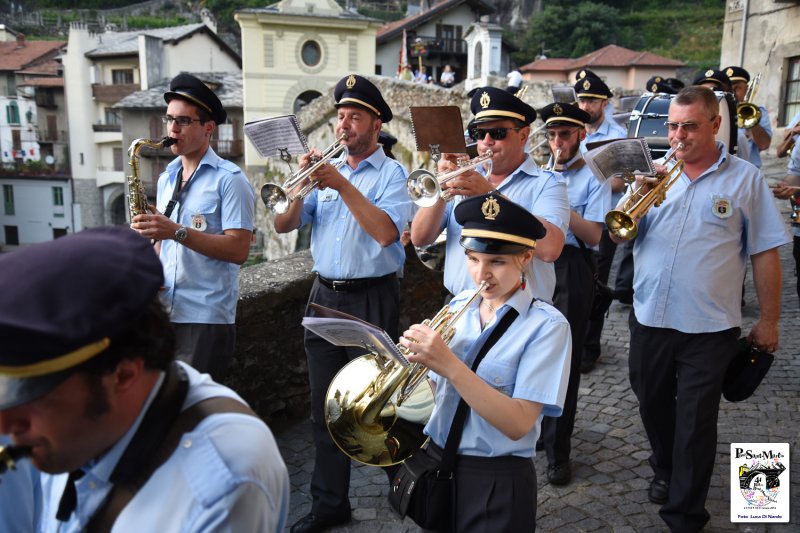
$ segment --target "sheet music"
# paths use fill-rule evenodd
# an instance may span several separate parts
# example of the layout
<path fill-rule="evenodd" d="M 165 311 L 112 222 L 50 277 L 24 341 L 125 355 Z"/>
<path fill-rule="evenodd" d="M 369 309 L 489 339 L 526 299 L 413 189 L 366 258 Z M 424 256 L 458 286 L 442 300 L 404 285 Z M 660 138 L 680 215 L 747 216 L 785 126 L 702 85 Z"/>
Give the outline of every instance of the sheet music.
<path fill-rule="evenodd" d="M 244 132 L 262 157 L 266 158 L 282 156 L 280 151 L 284 150 L 293 155 L 304 154 L 309 151 L 306 140 L 299 126 L 296 116 L 292 114 L 267 118 L 245 123 Z"/>
<path fill-rule="evenodd" d="M 367 322 L 345 313 L 312 303 L 311 307 L 317 316 L 304 317 L 302 321 L 303 326 L 336 346 L 354 346 L 361 347 L 370 352 L 378 354 L 389 360 L 394 360 L 404 366 L 409 364 L 408 360 L 402 355 L 396 345 L 385 331 Z"/>
<path fill-rule="evenodd" d="M 584 159 L 596 177 L 602 180 L 617 176 L 631 176 L 636 175 L 655 176 L 656 173 L 647 143 L 644 138 L 623 138 L 610 141 L 590 150 L 584 154 Z"/>

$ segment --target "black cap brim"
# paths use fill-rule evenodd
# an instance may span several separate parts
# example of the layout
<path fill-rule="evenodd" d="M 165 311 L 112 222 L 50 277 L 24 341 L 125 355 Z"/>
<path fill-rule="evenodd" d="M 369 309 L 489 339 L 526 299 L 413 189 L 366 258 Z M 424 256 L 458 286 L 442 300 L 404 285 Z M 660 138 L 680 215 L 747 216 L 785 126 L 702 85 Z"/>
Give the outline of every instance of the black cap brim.
<path fill-rule="evenodd" d="M 46 375 L 28 378 L 16 378 L 0 376 L 0 410 L 4 410 L 28 403 L 42 397 L 64 381 L 73 373 L 72 369 Z"/>
<path fill-rule="evenodd" d="M 461 237 L 460 242 L 461 246 L 468 250 L 475 252 L 498 255 L 509 254 L 516 254 L 532 248 L 523 245 L 500 240 L 471 237 Z"/>

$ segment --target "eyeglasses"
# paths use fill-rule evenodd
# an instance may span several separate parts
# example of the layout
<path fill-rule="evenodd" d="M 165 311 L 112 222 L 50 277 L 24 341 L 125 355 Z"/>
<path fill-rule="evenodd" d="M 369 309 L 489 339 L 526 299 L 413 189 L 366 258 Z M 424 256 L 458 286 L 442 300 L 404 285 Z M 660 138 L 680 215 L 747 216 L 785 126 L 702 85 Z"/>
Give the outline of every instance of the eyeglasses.
<path fill-rule="evenodd" d="M 181 116 L 173 117 L 169 115 L 164 115 L 166 116 L 162 116 L 162 122 L 167 125 L 169 125 L 174 122 L 180 127 L 184 127 L 188 126 L 194 122 L 202 122 L 202 119 L 194 119 L 190 117 L 186 116 Z"/>
<path fill-rule="evenodd" d="M 494 140 L 497 141 L 505 139 L 508 130 L 519 131 L 522 127 L 501 127 L 485 129 L 474 127 L 469 129 L 468 133 L 471 138 L 476 141 L 484 139 L 487 134 Z"/>
<path fill-rule="evenodd" d="M 557 137 L 563 140 L 567 140 L 571 138 L 573 134 L 579 131 L 579 127 L 567 130 L 549 131 L 546 133 L 548 140 L 555 140 Z"/>
<path fill-rule="evenodd" d="M 693 122 L 677 122 L 667 121 L 663 123 L 668 129 L 669 131 L 673 132 L 678 130 L 678 128 L 682 128 L 688 133 L 692 133 L 696 132 L 700 128 L 700 124 Z"/>

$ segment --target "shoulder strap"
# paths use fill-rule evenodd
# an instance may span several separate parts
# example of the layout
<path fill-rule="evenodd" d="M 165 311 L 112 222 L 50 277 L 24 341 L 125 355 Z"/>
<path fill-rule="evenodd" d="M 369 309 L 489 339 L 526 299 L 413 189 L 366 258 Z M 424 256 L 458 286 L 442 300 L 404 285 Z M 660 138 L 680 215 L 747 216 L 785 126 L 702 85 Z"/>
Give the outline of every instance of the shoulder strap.
<path fill-rule="evenodd" d="M 457 407 L 455 415 L 449 431 L 447 440 L 442 455 L 442 462 L 439 470 L 440 476 L 448 477 L 454 470 L 457 447 L 460 442 L 466 418 L 470 408 L 464 399 L 461 398 Z M 518 316 L 518 311 L 511 307 L 500 320 L 490 334 L 488 338 L 479 351 L 472 366 L 472 372 L 476 371 L 482 359 Z"/>
<path fill-rule="evenodd" d="M 182 436 L 186 433 L 191 431 L 203 420 L 212 414 L 225 413 L 239 413 L 258 417 L 248 406 L 232 398 L 222 397 L 213 397 L 200 402 L 180 413 L 160 446 L 152 456 L 144 463 L 136 476 L 123 482 L 115 483 L 109 495 L 101 509 L 97 511 L 90 521 L 86 529 L 86 533 L 105 533 L 110 532 L 118 516 L 157 469 L 166 462 L 176 449 Z"/>

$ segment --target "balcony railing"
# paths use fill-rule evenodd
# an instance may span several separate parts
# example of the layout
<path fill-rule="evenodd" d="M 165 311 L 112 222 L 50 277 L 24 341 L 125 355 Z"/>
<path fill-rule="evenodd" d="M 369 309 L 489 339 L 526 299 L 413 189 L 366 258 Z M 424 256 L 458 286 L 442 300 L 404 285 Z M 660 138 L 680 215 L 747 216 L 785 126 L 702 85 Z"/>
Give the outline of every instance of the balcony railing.
<path fill-rule="evenodd" d="M 240 157 L 243 153 L 243 143 L 241 139 L 227 140 L 211 139 L 210 145 L 219 156 L 225 158 L 231 158 Z"/>
<path fill-rule="evenodd" d="M 52 92 L 48 91 L 37 90 L 35 94 L 35 101 L 37 106 L 47 108 L 53 108 L 57 107 L 54 94 Z"/>
<path fill-rule="evenodd" d="M 414 38 L 419 38 L 424 42 L 428 57 L 435 57 L 443 55 L 467 55 L 467 44 L 465 40 L 461 39 L 436 37 L 432 36 L 418 35 Z M 414 57 L 413 45 L 410 48 L 410 56 Z M 413 42 L 413 39 L 409 39 L 409 42 Z"/>
<path fill-rule="evenodd" d="M 44 130 L 37 130 L 36 134 L 38 142 L 43 143 L 68 142 L 68 138 L 65 130 L 58 130 L 54 131 Z"/>

